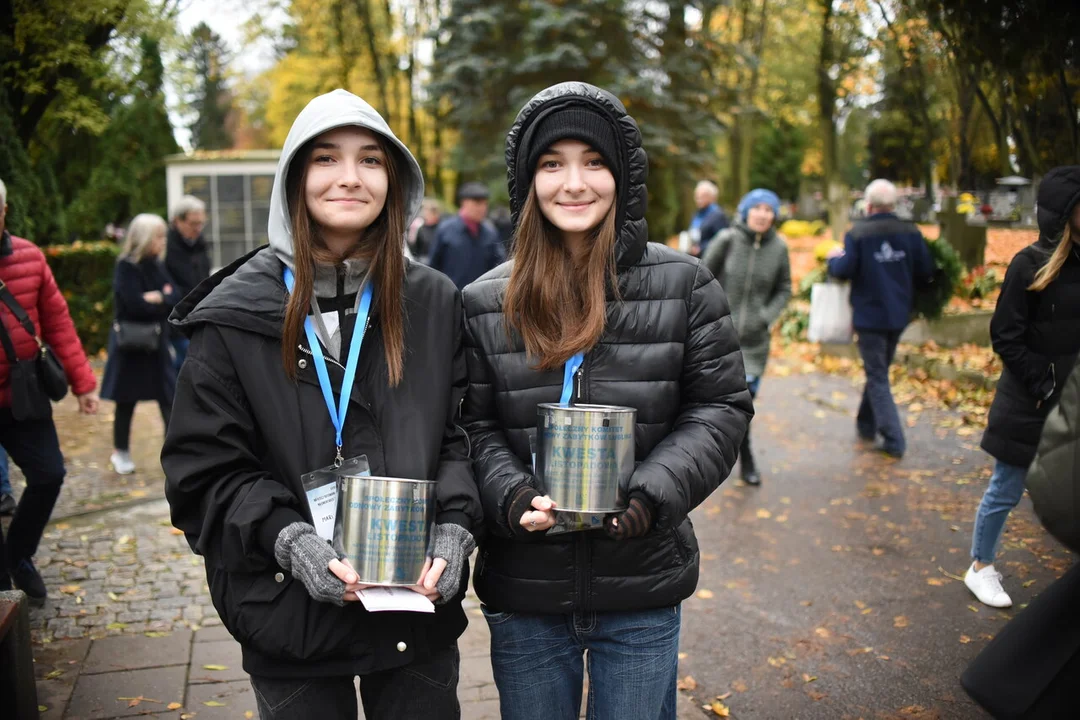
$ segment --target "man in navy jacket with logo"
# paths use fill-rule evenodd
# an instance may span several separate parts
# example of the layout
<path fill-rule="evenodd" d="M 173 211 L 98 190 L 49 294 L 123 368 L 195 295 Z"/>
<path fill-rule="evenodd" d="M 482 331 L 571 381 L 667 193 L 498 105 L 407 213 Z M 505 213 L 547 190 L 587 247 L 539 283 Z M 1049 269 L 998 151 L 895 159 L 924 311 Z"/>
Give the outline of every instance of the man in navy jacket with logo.
<path fill-rule="evenodd" d="M 878 179 L 870 183 L 865 192 L 868 216 L 855 224 L 845 237 L 844 250 L 828 260 L 828 273 L 840 279 L 850 280 L 854 327 L 858 335 L 858 348 L 864 363 L 867 380 L 857 418 L 857 431 L 862 439 L 873 442 L 882 437 L 875 447 L 889 455 L 898 458 L 904 454 L 906 446 L 902 427 L 889 382 L 889 367 L 893 361 L 898 341 L 911 316 L 916 281 L 930 281 L 934 271 L 934 262 L 922 234 L 914 224 L 899 219 L 894 213 L 897 195 L 896 187 L 888 180 Z"/>

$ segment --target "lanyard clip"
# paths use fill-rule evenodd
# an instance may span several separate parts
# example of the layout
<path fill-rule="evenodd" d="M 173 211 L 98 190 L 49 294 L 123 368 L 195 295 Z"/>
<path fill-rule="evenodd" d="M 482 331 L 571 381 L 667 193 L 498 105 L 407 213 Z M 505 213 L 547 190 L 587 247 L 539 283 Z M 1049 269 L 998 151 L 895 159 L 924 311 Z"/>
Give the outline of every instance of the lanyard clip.
<path fill-rule="evenodd" d="M 334 462 L 334 468 L 340 468 L 343 464 L 344 460 L 342 454 L 342 445 L 338 444 L 336 447 L 336 456 Z"/>

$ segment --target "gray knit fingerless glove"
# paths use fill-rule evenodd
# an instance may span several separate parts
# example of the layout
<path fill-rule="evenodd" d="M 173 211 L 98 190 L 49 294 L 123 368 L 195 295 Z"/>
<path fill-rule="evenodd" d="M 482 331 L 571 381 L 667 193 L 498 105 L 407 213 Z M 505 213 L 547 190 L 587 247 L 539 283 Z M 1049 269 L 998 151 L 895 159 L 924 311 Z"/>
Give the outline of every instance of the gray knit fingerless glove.
<path fill-rule="evenodd" d="M 448 564 L 435 586 L 441 596 L 437 604 L 444 603 L 458 594 L 464 565 L 476 546 L 473 536 L 466 528 L 454 523 L 443 523 L 436 526 L 435 538 L 432 557 L 445 559 Z"/>
<path fill-rule="evenodd" d="M 328 568 L 329 562 L 339 557 L 330 544 L 317 535 L 315 528 L 308 523 L 294 522 L 283 529 L 279 534 L 274 546 L 275 558 L 280 566 L 302 583 L 314 600 L 344 606 L 345 583 L 334 575 Z"/>

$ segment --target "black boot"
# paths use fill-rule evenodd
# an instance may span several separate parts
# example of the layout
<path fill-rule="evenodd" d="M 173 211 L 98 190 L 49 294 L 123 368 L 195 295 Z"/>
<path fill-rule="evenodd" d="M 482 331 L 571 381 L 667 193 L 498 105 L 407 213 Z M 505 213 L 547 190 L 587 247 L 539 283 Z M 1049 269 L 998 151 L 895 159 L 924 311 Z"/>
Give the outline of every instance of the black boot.
<path fill-rule="evenodd" d="M 750 434 L 748 429 L 740 448 L 739 456 L 742 478 L 745 483 L 752 486 L 759 486 L 761 483 L 761 477 L 756 468 L 756 464 L 752 452 L 750 442 Z"/>

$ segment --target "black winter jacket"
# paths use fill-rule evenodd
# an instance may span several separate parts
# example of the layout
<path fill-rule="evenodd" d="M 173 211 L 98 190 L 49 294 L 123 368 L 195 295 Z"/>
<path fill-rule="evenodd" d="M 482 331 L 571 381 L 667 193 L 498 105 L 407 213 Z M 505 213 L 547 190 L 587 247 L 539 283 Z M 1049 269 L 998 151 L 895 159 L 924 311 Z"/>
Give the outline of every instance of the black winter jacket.
<path fill-rule="evenodd" d="M 658 510 L 653 530 L 641 538 L 617 542 L 598 532 L 514 538 L 507 517 L 509 499 L 523 483 L 542 489 L 532 473 L 529 432 L 536 427 L 538 403 L 559 402 L 564 370 L 534 371 L 518 332 L 508 337 L 501 307 L 512 264 L 503 264 L 466 288 L 464 293 L 469 386 L 463 414 L 473 446 L 474 468 L 489 532 L 482 545 L 474 583 L 481 600 L 496 611 L 546 613 L 631 610 L 675 605 L 693 592 L 698 578 L 699 552 L 688 514 L 729 475 L 753 411 L 736 334 L 722 288 L 698 261 L 662 246 L 648 243 L 645 219 L 647 161 L 637 126 L 614 96 L 582 83 L 565 83 L 540 94 L 521 111 L 506 141 L 511 203 L 516 224 L 521 199 L 515 191 L 518 143 L 538 113 L 568 103 L 589 104 L 609 118 L 622 141 L 622 171 L 616 181 L 619 188 L 617 257 L 619 300 L 609 299 L 605 334 L 586 355 L 575 393 L 581 402 L 635 407 L 638 411 L 635 437 L 637 465 L 628 491 L 643 493 Z"/>
<path fill-rule="evenodd" d="M 192 243 L 188 242 L 175 227 L 170 226 L 167 235 L 166 267 L 175 284 L 181 299 L 210 275 L 211 261 L 207 244 L 201 235 Z"/>
<path fill-rule="evenodd" d="M 184 531 L 193 550 L 204 556 L 211 597 L 225 625 L 243 647 L 244 669 L 252 674 L 288 678 L 364 674 L 409 663 L 454 642 L 466 627 L 461 595 L 438 607 L 434 615 L 386 612 L 370 614 L 357 602 L 340 607 L 312 600 L 304 586 L 276 564 L 272 550 L 279 531 L 292 522 L 312 520 L 300 479 L 303 474 L 333 463 L 334 433 L 305 338 L 301 343 L 295 384 L 286 377 L 281 360 L 281 332 L 286 298 L 281 261 L 267 248 L 237 260 L 202 284 L 177 307 L 171 322 L 191 337 L 190 351 L 180 373 L 172 419 L 161 456 L 173 523 Z M 389 387 L 377 306 L 362 350 L 344 435 L 344 456 L 367 455 L 373 474 L 438 481 L 438 521 L 478 527 L 482 518 L 468 456 L 466 436 L 455 421 L 466 384 L 460 295 L 447 278 L 423 265 L 409 262 L 405 284 L 406 354 L 403 382 Z M 333 388 L 340 388 L 344 369 L 334 362 L 327 362 Z"/>
<path fill-rule="evenodd" d="M 105 399 L 123 403 L 145 400 L 157 400 L 167 404 L 172 402 L 175 388 L 176 374 L 167 339 L 166 321 L 173 308 L 182 297 L 159 258 L 147 258 L 137 263 L 121 258 L 116 265 L 113 280 L 115 321 L 156 322 L 161 324 L 162 340 L 156 353 L 139 352 L 117 348 L 115 326 L 110 330 L 108 342 L 108 358 L 103 376 L 101 396 Z M 165 298 L 162 303 L 149 303 L 143 297 L 143 293 L 160 290 Z M 174 286 L 171 292 L 163 292 L 168 285 Z"/>
<path fill-rule="evenodd" d="M 1059 398 L 1063 387 L 1080 351 L 1080 245 L 1075 243 L 1057 278 L 1041 293 L 1028 290 L 1038 270 L 1048 262 L 1061 238 L 1061 231 L 1080 199 L 1080 166 L 1056 168 L 1046 174 L 1039 189 L 1039 211 L 1040 239 L 1017 254 L 1009 264 L 991 324 L 991 336 L 995 352 L 1001 356 L 1004 367 L 989 414 L 988 423 L 981 445 L 983 449 L 996 459 L 1014 466 L 1028 467 L 1034 458 L 1043 424 Z"/>

